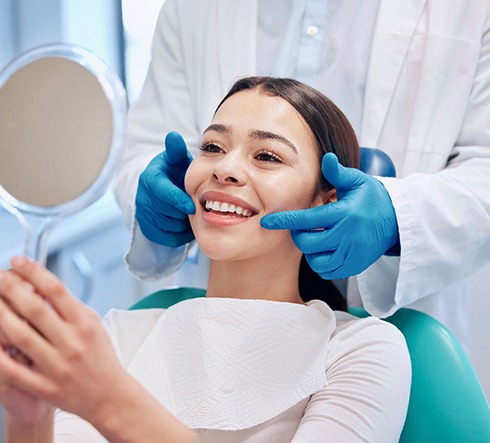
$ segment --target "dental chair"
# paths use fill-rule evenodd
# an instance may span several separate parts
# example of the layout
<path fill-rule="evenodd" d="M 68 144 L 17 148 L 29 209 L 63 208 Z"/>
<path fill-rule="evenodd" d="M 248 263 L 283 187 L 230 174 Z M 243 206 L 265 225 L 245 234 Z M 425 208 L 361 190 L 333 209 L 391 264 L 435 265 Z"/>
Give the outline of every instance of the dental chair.
<path fill-rule="evenodd" d="M 410 309 L 401 309 L 392 316 L 384 319 L 397 327 L 403 334 L 407 343 L 412 363 L 412 386 L 406 421 L 400 439 L 400 443 L 490 443 L 490 407 L 474 370 L 462 346 L 447 328 L 435 319 L 424 313 Z M 183 300 L 205 296 L 205 290 L 196 288 L 180 287 L 161 290 L 142 299 L 132 306 L 132 309 L 167 308 Z M 383 151 L 373 148 L 361 148 L 361 160 L 360 169 L 371 175 L 395 177 L 396 171 L 391 159 Z M 348 312 L 360 318 L 370 316 L 362 307 L 351 307 Z"/>
<path fill-rule="evenodd" d="M 407 416 L 400 439 L 400 443 L 490 443 L 490 407 L 473 368 L 461 345 L 448 329 L 435 319 L 419 311 L 403 308 L 385 320 L 396 326 L 403 334 L 407 343 L 412 363 L 412 384 Z M 132 306 L 131 309 L 167 308 L 186 299 L 201 297 L 205 297 L 205 290 L 196 288 L 181 287 L 161 290 L 142 299 Z M 365 317 L 369 315 L 362 307 L 351 307 L 348 312 L 358 317 Z"/>

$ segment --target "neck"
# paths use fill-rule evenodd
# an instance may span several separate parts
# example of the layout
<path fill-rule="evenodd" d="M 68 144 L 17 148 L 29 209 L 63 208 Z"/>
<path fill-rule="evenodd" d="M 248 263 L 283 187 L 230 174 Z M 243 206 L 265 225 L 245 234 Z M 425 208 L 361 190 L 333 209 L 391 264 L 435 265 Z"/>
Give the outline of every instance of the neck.
<path fill-rule="evenodd" d="M 207 297 L 222 297 L 248 299 L 260 299 L 296 303 L 303 303 L 299 294 L 298 283 L 299 266 L 301 255 L 297 253 L 287 255 L 279 259 L 271 259 L 271 257 L 263 257 L 259 259 L 225 262 L 211 260 L 207 292 Z"/>

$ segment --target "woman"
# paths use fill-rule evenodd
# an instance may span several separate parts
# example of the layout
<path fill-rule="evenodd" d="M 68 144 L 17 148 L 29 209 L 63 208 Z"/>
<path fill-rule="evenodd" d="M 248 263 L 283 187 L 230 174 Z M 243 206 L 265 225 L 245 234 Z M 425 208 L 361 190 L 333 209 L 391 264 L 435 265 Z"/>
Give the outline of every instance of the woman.
<path fill-rule="evenodd" d="M 184 301 L 166 310 L 111 311 L 104 321 L 112 343 L 94 314 L 67 294 L 60 282 L 41 267 L 20 257 L 12 260 L 12 272 L 0 274 L 0 326 L 2 343 L 20 349 L 29 359 L 28 365 L 16 362 L 6 352 L 0 353 L 0 374 L 5 387 L 0 398 L 7 411 L 10 441 L 52 441 L 54 406 L 70 412 L 57 414 L 56 441 L 79 442 L 112 441 L 225 442 L 398 441 L 406 413 L 410 386 L 410 363 L 404 339 L 396 328 L 375 318 L 357 319 L 344 312 L 331 309 L 345 308 L 331 284 L 325 290 L 303 284 L 306 266 L 288 231 L 267 231 L 260 226 L 260 217 L 274 211 L 315 207 L 336 199 L 336 190 L 322 178 L 319 163 L 325 168 L 339 160 L 347 166 L 355 166 L 358 160 L 358 143 L 345 117 L 328 99 L 315 90 L 293 80 L 256 77 L 239 80 L 218 107 L 210 126 L 203 132 L 201 154 L 191 163 L 185 178 L 185 189 L 198 208 L 190 220 L 197 242 L 211 261 L 206 298 Z M 316 299 L 318 294 L 333 306 Z"/>

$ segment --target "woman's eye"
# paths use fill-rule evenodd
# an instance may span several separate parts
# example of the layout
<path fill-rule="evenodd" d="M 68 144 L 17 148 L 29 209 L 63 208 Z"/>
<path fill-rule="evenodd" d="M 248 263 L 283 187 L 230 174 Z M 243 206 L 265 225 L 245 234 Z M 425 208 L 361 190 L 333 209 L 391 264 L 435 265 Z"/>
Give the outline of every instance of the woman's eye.
<path fill-rule="evenodd" d="M 213 143 L 207 143 L 200 146 L 200 150 L 204 152 L 211 153 L 219 153 L 223 151 L 219 146 Z"/>
<path fill-rule="evenodd" d="M 255 158 L 260 161 L 282 163 L 282 161 L 278 156 L 271 152 L 265 151 L 257 154 Z"/>

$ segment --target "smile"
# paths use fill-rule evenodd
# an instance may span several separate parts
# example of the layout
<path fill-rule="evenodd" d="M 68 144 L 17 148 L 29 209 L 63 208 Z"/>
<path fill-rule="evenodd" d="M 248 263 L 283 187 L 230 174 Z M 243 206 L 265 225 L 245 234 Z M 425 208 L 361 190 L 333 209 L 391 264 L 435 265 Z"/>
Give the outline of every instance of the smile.
<path fill-rule="evenodd" d="M 217 201 L 206 200 L 204 203 L 205 210 L 208 212 L 212 211 L 214 212 L 227 213 L 240 216 L 247 218 L 256 214 L 248 209 L 229 203 Z"/>

